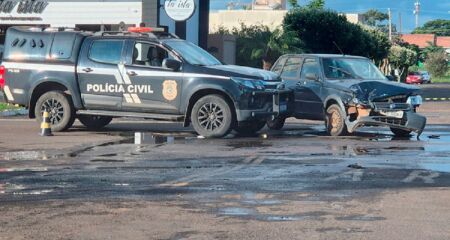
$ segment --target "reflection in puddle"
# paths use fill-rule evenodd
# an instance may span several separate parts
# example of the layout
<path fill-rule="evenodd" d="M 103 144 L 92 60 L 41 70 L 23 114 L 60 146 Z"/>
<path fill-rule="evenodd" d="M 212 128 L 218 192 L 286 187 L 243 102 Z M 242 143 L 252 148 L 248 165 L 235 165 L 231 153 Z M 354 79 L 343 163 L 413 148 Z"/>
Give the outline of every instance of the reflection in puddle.
<path fill-rule="evenodd" d="M 221 215 L 238 216 L 246 216 L 254 213 L 255 212 L 251 209 L 245 208 L 232 207 L 228 207 L 230 208 L 224 208 L 219 210 L 219 214 Z"/>
<path fill-rule="evenodd" d="M 246 148 L 258 148 L 271 147 L 272 145 L 272 144 L 262 141 L 258 141 L 254 140 L 256 141 L 237 141 L 228 143 L 227 146 L 231 147 L 235 149 Z"/>

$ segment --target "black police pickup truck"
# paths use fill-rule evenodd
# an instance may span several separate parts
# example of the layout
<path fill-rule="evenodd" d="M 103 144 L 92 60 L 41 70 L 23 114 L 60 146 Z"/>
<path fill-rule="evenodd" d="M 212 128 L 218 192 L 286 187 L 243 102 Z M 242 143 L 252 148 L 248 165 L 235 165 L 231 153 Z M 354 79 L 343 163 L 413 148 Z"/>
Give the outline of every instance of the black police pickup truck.
<path fill-rule="evenodd" d="M 223 137 L 232 130 L 243 133 L 255 132 L 264 127 L 266 121 L 286 111 L 286 104 L 289 92 L 285 90 L 278 75 L 271 72 L 247 67 L 224 65 L 210 54 L 190 42 L 182 40 L 171 34 L 148 28 L 133 28 L 126 32 L 107 32 L 91 33 L 63 30 L 26 29 L 13 27 L 7 31 L 4 56 L 0 72 L 0 90 L 7 102 L 22 105 L 30 109 L 29 116 L 41 122 L 43 111 L 49 111 L 53 131 L 62 131 L 70 128 L 77 117 L 88 128 L 97 129 L 106 125 L 115 117 L 133 117 L 184 122 L 184 127 L 192 124 L 197 133 L 205 137 Z"/>

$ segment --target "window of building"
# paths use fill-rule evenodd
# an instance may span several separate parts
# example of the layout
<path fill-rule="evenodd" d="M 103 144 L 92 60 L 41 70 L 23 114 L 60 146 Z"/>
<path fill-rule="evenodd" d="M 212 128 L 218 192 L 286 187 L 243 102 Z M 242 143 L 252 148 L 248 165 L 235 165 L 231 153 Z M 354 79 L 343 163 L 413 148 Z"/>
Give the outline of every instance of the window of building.
<path fill-rule="evenodd" d="M 93 43 L 90 50 L 89 57 L 92 60 L 97 62 L 113 64 L 119 64 L 121 61 L 122 51 L 124 43 L 123 41 L 119 40 L 97 40 L 93 42 Z"/>

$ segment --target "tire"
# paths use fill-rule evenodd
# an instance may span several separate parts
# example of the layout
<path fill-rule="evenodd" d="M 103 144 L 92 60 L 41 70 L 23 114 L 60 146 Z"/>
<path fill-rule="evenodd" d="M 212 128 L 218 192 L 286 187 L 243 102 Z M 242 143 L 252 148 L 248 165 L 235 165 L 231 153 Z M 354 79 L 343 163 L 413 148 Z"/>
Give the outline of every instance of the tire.
<path fill-rule="evenodd" d="M 409 137 L 412 131 L 400 129 L 399 128 L 395 128 L 391 127 L 390 129 L 393 134 L 397 137 Z"/>
<path fill-rule="evenodd" d="M 284 126 L 286 118 L 276 118 L 273 120 L 268 120 L 267 123 L 268 128 L 272 130 L 281 130 Z"/>
<path fill-rule="evenodd" d="M 343 136 L 348 134 L 347 127 L 345 123 L 346 114 L 345 114 L 337 104 L 333 104 L 327 108 L 326 112 L 326 116 L 325 123 L 327 131 L 330 136 Z"/>
<path fill-rule="evenodd" d="M 84 115 L 79 115 L 81 116 L 78 116 L 79 121 L 86 127 L 91 130 L 97 130 L 102 128 L 109 124 L 112 120 L 114 118 L 105 116 Z"/>
<path fill-rule="evenodd" d="M 244 135 L 252 135 L 264 128 L 266 124 L 266 122 L 262 121 L 252 121 L 248 122 L 242 123 L 235 127 L 234 130 L 238 133 Z"/>
<path fill-rule="evenodd" d="M 40 96 L 36 103 L 34 111 L 35 112 L 36 120 L 41 124 L 43 113 L 46 108 L 49 109 L 50 117 L 51 131 L 58 132 L 65 131 L 73 125 L 75 118 L 75 112 L 71 98 L 68 95 L 61 91 L 50 91 Z"/>
<path fill-rule="evenodd" d="M 231 109 L 232 109 L 225 99 L 219 95 L 213 94 L 211 95 L 207 95 L 199 99 L 194 105 L 192 109 L 191 116 L 192 125 L 197 133 L 202 136 L 206 138 L 218 138 L 226 136 L 232 129 L 234 121 L 234 116 Z"/>

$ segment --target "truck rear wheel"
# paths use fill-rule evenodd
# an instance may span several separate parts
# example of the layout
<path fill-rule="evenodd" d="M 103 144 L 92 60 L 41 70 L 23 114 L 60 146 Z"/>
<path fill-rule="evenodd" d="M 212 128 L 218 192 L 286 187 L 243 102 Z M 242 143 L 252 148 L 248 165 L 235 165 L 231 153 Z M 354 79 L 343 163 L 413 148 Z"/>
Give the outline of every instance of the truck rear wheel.
<path fill-rule="evenodd" d="M 97 130 L 102 128 L 109 124 L 112 120 L 112 117 L 103 116 L 85 115 L 79 115 L 78 118 L 81 123 L 86 127 L 91 130 Z"/>
<path fill-rule="evenodd" d="M 36 120 L 40 123 L 42 123 L 43 113 L 46 109 L 49 112 L 51 128 L 52 131 L 57 132 L 66 130 L 72 126 L 74 122 L 75 118 L 75 113 L 73 105 L 71 100 L 68 95 L 61 91 L 50 91 L 40 96 L 36 103 L 34 111 L 35 111 Z"/>
<path fill-rule="evenodd" d="M 214 94 L 212 95 L 208 95 L 201 98 L 194 104 L 191 114 L 191 118 L 192 124 L 195 130 L 198 134 L 207 138 L 218 138 L 226 136 L 232 129 L 233 121 L 233 115 L 231 111 L 231 107 L 229 105 L 223 97 L 219 95 Z"/>

